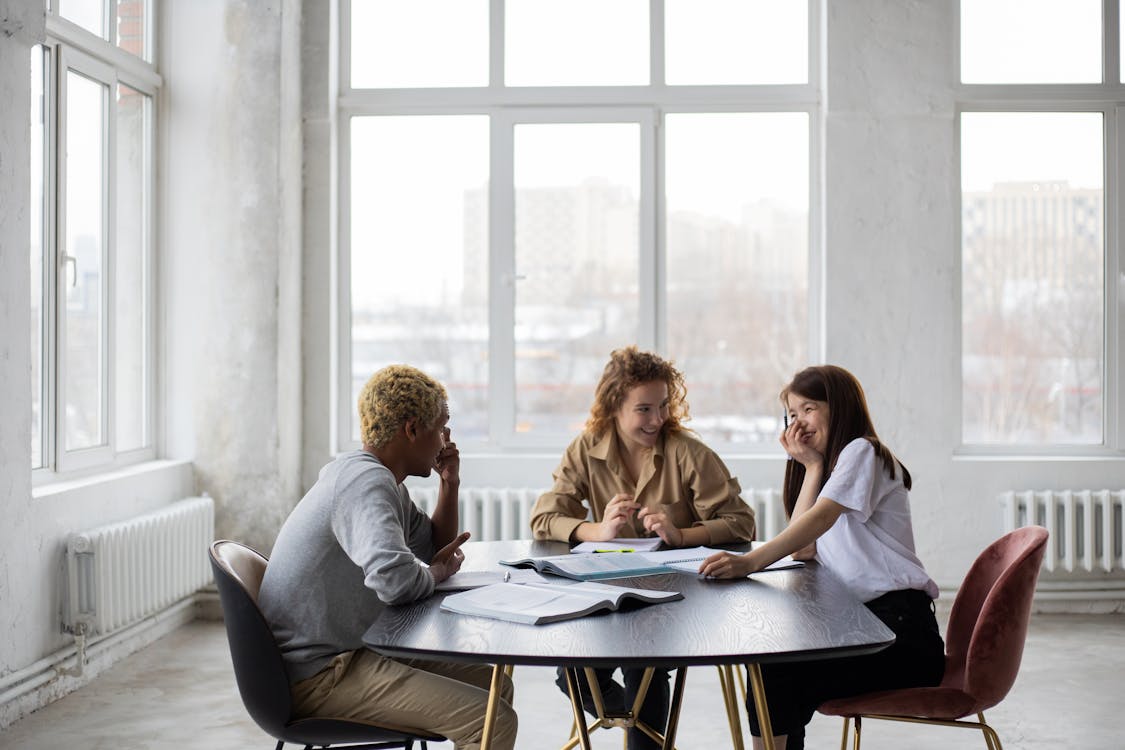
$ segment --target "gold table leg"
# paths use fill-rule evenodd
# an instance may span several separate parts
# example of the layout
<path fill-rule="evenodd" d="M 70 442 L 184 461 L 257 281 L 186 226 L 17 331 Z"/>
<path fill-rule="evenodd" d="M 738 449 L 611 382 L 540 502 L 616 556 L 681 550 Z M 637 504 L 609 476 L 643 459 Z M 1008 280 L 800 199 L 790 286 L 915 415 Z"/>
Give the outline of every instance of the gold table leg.
<path fill-rule="evenodd" d="M 668 721 L 663 740 L 663 750 L 675 750 L 674 742 L 677 729 L 687 671 L 688 667 L 684 666 L 677 669 L 669 710 Z"/>
<path fill-rule="evenodd" d="M 564 669 L 574 717 L 575 726 L 577 730 L 577 738 L 573 739 L 564 747 L 568 749 L 574 746 L 576 739 L 584 750 L 591 750 L 590 739 L 583 711 L 580 688 L 578 682 L 577 669 L 570 667 Z M 596 700 L 600 703 L 600 691 L 596 696 Z M 600 717 L 594 726 L 600 725 Z M 596 682 L 592 690 L 596 689 Z"/>
<path fill-rule="evenodd" d="M 502 676 L 505 672 L 504 665 L 494 664 L 490 685 L 489 697 L 486 709 L 480 749 L 489 750 L 491 744 L 495 721 L 501 692 Z"/>
<path fill-rule="evenodd" d="M 764 683 L 760 667 L 757 663 L 751 663 L 747 665 L 756 711 L 759 721 L 762 742 L 765 750 L 775 750 L 771 723 L 765 694 Z"/>
<path fill-rule="evenodd" d="M 740 709 L 737 698 L 733 665 L 717 665 L 722 692 L 732 739 L 733 750 L 744 750 L 744 746 L 739 715 Z"/>

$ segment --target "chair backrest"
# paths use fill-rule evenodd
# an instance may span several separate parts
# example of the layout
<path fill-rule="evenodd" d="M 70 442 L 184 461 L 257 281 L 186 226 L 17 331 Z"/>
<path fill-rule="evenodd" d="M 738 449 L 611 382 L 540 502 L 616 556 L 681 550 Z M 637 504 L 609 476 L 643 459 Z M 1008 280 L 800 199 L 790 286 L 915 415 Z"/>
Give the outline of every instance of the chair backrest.
<path fill-rule="evenodd" d="M 978 557 L 968 572 L 952 606 L 946 637 L 946 674 L 943 685 L 961 688 L 976 700 L 978 711 L 998 704 L 1011 688 L 1018 673 L 1027 632 L 1033 596 L 1045 552 L 1048 534 L 1043 527 L 1029 526 L 1008 533 L 987 547 Z"/>
<path fill-rule="evenodd" d="M 233 541 L 219 540 L 210 545 L 210 560 L 220 597 L 232 660 L 239 691 L 247 711 L 259 726 L 271 736 L 278 737 L 291 717 L 292 701 L 289 684 L 280 652 L 272 633 L 257 604 L 257 598 L 268 559 L 252 548 Z"/>

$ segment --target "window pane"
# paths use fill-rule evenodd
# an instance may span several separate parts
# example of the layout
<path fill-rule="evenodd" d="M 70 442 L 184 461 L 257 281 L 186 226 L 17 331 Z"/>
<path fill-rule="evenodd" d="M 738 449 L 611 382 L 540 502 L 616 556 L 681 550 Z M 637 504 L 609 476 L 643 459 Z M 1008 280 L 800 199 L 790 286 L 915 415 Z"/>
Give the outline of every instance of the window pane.
<path fill-rule="evenodd" d="M 148 398 L 148 382 L 145 349 L 148 304 L 146 278 L 148 196 L 147 121 L 149 106 L 149 97 L 120 84 L 117 99 L 117 187 L 114 306 L 115 400 L 115 447 L 119 452 L 142 447 L 146 444 L 146 418 Z"/>
<path fill-rule="evenodd" d="M 961 33 L 961 78 L 964 83 L 1022 84 L 1029 83 L 1096 83 L 1102 80 L 1101 64 L 1102 56 L 1101 0 L 962 0 L 960 13 Z"/>
<path fill-rule="evenodd" d="M 452 434 L 457 441 L 484 440 L 488 431 L 488 203 L 489 123 L 485 116 L 354 117 L 351 126 L 351 267 L 352 405 L 364 383 L 376 370 L 390 363 L 408 363 L 439 379 L 449 390 Z M 358 417 L 352 408 L 352 438 L 360 440 Z"/>
<path fill-rule="evenodd" d="M 666 65 L 665 80 L 670 85 L 799 84 L 808 82 L 808 3 L 783 0 L 749 3 L 744 0 L 665 0 Z"/>
<path fill-rule="evenodd" d="M 146 22 L 146 0 L 116 0 L 117 44 L 120 48 L 142 59 L 146 58 L 145 30 Z"/>
<path fill-rule="evenodd" d="M 43 377 L 45 370 L 44 356 L 45 352 L 44 339 L 46 327 L 44 297 L 45 188 L 46 165 L 45 160 L 46 109 L 44 58 L 44 47 L 34 45 L 31 51 L 30 130 L 30 268 L 31 312 L 30 316 L 32 424 L 31 445 L 32 469 L 44 466 L 43 436 L 45 419 Z"/>
<path fill-rule="evenodd" d="M 645 85 L 650 82 L 648 25 L 649 21 L 649 0 L 508 0 L 505 10 L 505 83 L 510 86 L 627 85 Z"/>
<path fill-rule="evenodd" d="M 104 21 L 105 13 L 105 0 L 59 0 L 57 5 L 59 15 L 94 34 L 103 38 L 107 38 Z"/>
<path fill-rule="evenodd" d="M 638 331 L 640 126 L 635 123 L 547 124 L 519 125 L 515 131 L 515 251 L 517 276 L 515 322 L 516 380 L 516 431 L 568 435 L 580 431 L 592 401 L 594 386 L 612 349 L 637 342 Z"/>
<path fill-rule="evenodd" d="M 668 351 L 685 373 L 693 418 L 690 424 L 705 440 L 731 443 L 762 442 L 773 444 L 781 428 L 777 393 L 794 372 L 808 361 L 808 266 L 809 124 L 805 113 L 669 114 L 666 119 L 667 280 Z"/>
<path fill-rule="evenodd" d="M 445 87 L 488 86 L 489 78 L 489 10 L 487 0 L 353 0 L 351 4 L 351 87 L 356 88 Z"/>
<path fill-rule="evenodd" d="M 66 250 L 71 259 L 66 288 L 66 348 L 64 360 L 65 426 L 65 449 L 72 450 L 104 444 L 102 407 L 104 347 L 103 322 L 103 293 L 105 177 L 104 149 L 105 137 L 104 106 L 106 87 L 73 72 L 67 72 L 67 108 L 65 201 L 65 232 Z"/>
<path fill-rule="evenodd" d="M 1104 292 L 1104 260 L 1103 119 L 1100 113 L 1008 113 L 966 113 L 962 115 L 962 337 L 963 441 L 970 443 L 1047 444 L 1069 443 L 1097 444 L 1103 441 Z"/>

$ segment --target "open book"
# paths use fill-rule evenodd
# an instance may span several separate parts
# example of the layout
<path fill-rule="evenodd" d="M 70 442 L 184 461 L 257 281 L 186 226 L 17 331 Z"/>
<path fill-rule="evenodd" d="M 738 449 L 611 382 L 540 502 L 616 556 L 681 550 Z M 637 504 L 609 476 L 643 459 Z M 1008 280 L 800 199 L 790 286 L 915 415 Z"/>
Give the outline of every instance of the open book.
<path fill-rule="evenodd" d="M 541 624 L 581 617 L 603 609 L 617 610 L 624 599 L 634 599 L 644 603 L 660 603 L 684 598 L 680 592 L 656 591 L 591 583 L 576 583 L 555 582 L 518 584 L 510 583 L 498 583 L 448 596 L 442 602 L 441 609 L 458 613 L 529 624 Z"/>
<path fill-rule="evenodd" d="M 531 567 L 541 573 L 547 573 L 583 581 L 642 576 L 668 573 L 674 571 L 696 573 L 701 562 L 706 558 L 723 550 L 704 547 L 696 547 L 648 552 L 623 552 L 572 554 L 499 561 L 504 565 L 519 567 Z M 804 567 L 802 563 L 787 557 L 769 566 L 764 570 L 775 570 L 798 567 Z"/>
<path fill-rule="evenodd" d="M 692 549 L 681 550 L 684 554 L 680 559 L 670 560 L 666 563 L 669 568 L 682 572 L 697 574 L 701 563 L 705 558 L 718 551 L 701 547 Z M 804 567 L 804 563 L 793 559 L 792 555 L 787 555 L 762 569 L 760 572 L 798 568 Z M 752 542 L 752 549 L 761 546 L 764 542 Z M 694 554 L 700 552 L 704 554 Z"/>
<path fill-rule="evenodd" d="M 443 581 L 435 585 L 435 591 L 459 591 L 487 586 L 492 584 L 505 582 L 518 583 L 548 582 L 551 580 L 534 570 L 510 570 L 497 569 L 482 571 L 459 571 Z"/>
<path fill-rule="evenodd" d="M 760 572 L 798 568 L 804 567 L 804 563 L 800 561 L 795 560 L 790 556 L 786 556 L 763 568 Z M 696 560 L 687 560 L 668 563 L 666 567 L 682 572 L 693 573 L 697 573 L 704 557 Z"/>
<path fill-rule="evenodd" d="M 697 569 L 699 561 L 721 550 L 702 547 L 666 550 L 650 552 L 625 552 L 621 551 L 602 553 L 568 554 L 535 558 L 531 557 L 511 560 L 501 560 L 501 564 L 517 567 L 530 567 L 542 573 L 548 573 L 583 581 L 663 574 L 671 572 L 671 564 L 695 561 Z"/>

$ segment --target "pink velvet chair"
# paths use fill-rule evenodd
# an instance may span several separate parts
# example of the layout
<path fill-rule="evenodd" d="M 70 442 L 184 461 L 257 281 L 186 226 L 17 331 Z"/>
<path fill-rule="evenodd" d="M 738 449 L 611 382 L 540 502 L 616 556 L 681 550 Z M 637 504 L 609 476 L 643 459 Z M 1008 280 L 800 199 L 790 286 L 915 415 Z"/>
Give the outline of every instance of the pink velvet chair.
<path fill-rule="evenodd" d="M 822 714 L 844 717 L 842 750 L 846 750 L 850 718 L 855 718 L 855 750 L 859 750 L 862 717 L 980 729 L 990 750 L 1002 750 L 998 734 L 985 722 L 983 711 L 998 704 L 1010 690 L 1018 673 L 1028 626 L 1032 600 L 1049 535 L 1043 527 L 1029 526 L 1010 532 L 987 547 L 974 562 L 954 600 L 947 629 L 945 673 L 940 686 L 881 691 L 848 698 L 831 700 L 818 707 Z M 975 713 L 980 722 L 958 720 Z"/>

